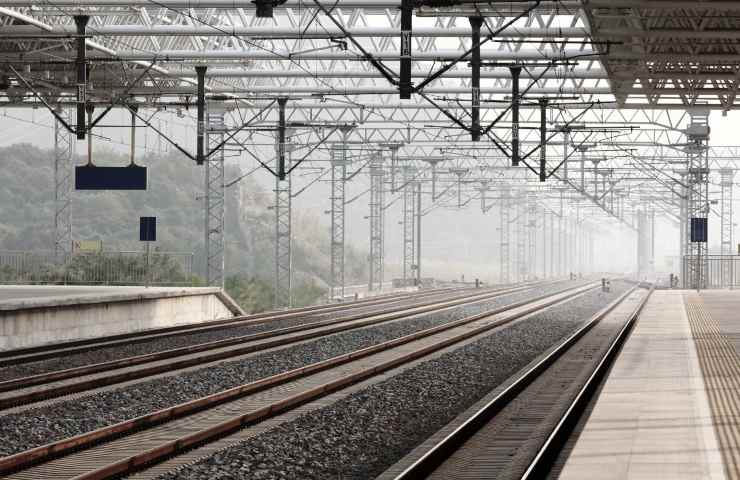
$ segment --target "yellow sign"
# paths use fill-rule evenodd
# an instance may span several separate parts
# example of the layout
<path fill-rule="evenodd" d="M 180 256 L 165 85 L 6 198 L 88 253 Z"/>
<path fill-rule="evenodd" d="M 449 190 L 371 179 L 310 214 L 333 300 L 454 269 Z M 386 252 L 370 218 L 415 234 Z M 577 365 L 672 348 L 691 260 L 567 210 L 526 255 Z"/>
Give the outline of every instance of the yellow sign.
<path fill-rule="evenodd" d="M 72 244 L 72 248 L 73 252 L 78 253 L 100 253 L 102 250 L 102 240 L 73 240 Z"/>

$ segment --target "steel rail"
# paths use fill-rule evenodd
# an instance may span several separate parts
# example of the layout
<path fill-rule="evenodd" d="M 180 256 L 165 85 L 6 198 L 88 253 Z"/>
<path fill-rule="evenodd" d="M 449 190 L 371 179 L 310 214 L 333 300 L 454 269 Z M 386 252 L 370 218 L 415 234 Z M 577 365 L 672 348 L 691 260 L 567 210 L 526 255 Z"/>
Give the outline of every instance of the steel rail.
<path fill-rule="evenodd" d="M 170 441 L 111 464 L 103 466 L 74 478 L 78 480 L 105 479 L 133 472 L 144 466 L 182 452 L 200 444 L 220 438 L 238 429 L 275 416 L 307 402 L 318 398 L 475 336 L 554 305 L 564 302 L 599 287 L 597 282 L 568 289 L 564 292 L 543 295 L 434 327 L 376 345 L 279 374 L 143 416 L 0 459 L 0 474 L 18 471 L 68 453 L 128 434 L 149 428 L 229 402 L 234 401 L 251 394 L 362 358 L 483 319 L 512 310 L 521 309 L 501 319 L 473 328 L 467 328 L 461 333 L 364 369 L 277 401 L 270 405 L 193 432 L 193 421 L 189 421 L 186 434 L 175 441 Z"/>
<path fill-rule="evenodd" d="M 82 352 L 106 347 L 139 343 L 155 339 L 201 332 L 233 326 L 254 325 L 273 321 L 293 318 L 308 314 L 314 315 L 328 313 L 335 311 L 359 308 L 378 304 L 390 303 L 412 298 L 423 298 L 427 296 L 439 294 L 453 289 L 436 289 L 422 292 L 407 292 L 368 298 L 339 304 L 329 304 L 305 307 L 283 311 L 275 311 L 239 316 L 196 324 L 174 326 L 151 329 L 135 332 L 72 341 L 55 344 L 4 351 L 0 351 L 0 368 L 13 365 L 38 361 L 63 355 Z"/>
<path fill-rule="evenodd" d="M 395 477 L 395 480 L 416 480 L 427 477 L 455 453 L 462 448 L 469 439 L 508 405 L 534 381 L 559 359 L 563 354 L 616 307 L 639 287 L 634 286 L 604 308 L 591 317 L 587 322 L 562 342 L 551 352 L 527 370 L 501 392 L 470 416 L 460 425 L 429 449 L 416 461 Z"/>
<path fill-rule="evenodd" d="M 525 473 L 521 476 L 521 480 L 532 480 L 545 478 L 560 453 L 568 440 L 588 404 L 594 397 L 630 333 L 636 321 L 654 290 L 654 285 L 637 306 L 614 339 L 594 370 L 576 396 L 569 405 L 565 413 L 538 451 Z"/>
<path fill-rule="evenodd" d="M 291 344 L 332 334 L 400 319 L 408 316 L 440 310 L 470 303 L 474 303 L 525 290 L 532 287 L 516 287 L 514 288 L 447 300 L 439 300 L 401 306 L 379 312 L 358 314 L 263 332 L 142 355 L 12 380 L 0 383 L 0 392 L 11 392 L 11 394 L 0 398 L 0 410 L 21 406 L 66 395 L 168 372 Z M 13 394 L 12 392 L 40 385 L 97 374 L 92 378 L 30 391 Z M 143 364 L 142 368 L 114 373 L 115 370 L 133 367 Z M 147 366 L 146 364 L 169 359 L 174 361 Z M 237 347 L 223 351 L 207 352 L 231 346 Z M 176 358 L 199 353 L 205 354 L 183 359 Z M 298 334 L 284 339 L 279 337 L 293 333 Z M 257 344 L 251 343 L 258 340 L 268 340 Z"/>

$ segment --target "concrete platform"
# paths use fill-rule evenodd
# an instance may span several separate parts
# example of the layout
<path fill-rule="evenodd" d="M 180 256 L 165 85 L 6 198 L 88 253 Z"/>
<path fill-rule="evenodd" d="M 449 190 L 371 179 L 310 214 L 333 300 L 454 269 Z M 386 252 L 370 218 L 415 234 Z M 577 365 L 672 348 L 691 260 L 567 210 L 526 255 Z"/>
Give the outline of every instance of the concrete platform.
<path fill-rule="evenodd" d="M 558 478 L 569 480 L 614 479 L 706 479 L 717 480 L 738 478 L 740 474 L 732 457 L 740 451 L 731 434 L 737 433 L 740 384 L 726 382 L 740 362 L 734 349 L 722 335 L 703 304 L 731 295 L 737 303 L 734 320 L 728 319 L 728 326 L 740 327 L 740 292 L 727 292 L 723 295 L 712 292 L 704 297 L 688 291 L 660 290 L 653 294 L 616 362 Z M 707 362 L 714 362 L 719 367 L 712 370 Z"/>
<path fill-rule="evenodd" d="M 160 327 L 203 322 L 243 314 L 241 308 L 219 288 L 150 287 L 126 286 L 107 287 L 103 286 L 0 286 L 0 350 L 23 348 L 66 341 L 145 330 Z"/>

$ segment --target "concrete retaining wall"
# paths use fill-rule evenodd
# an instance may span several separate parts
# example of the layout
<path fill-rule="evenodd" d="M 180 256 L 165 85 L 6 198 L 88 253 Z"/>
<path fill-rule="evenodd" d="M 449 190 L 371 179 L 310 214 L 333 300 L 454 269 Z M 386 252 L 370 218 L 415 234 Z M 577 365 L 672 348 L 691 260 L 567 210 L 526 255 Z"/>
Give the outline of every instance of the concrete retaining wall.
<path fill-rule="evenodd" d="M 85 294 L 70 294 L 44 297 L 43 289 L 36 297 L 0 301 L 0 350 L 5 350 L 129 332 L 176 325 L 190 324 L 231 317 L 243 313 L 239 307 L 219 289 L 209 288 L 158 288 L 146 289 L 135 287 L 89 287 Z M 58 292 L 62 287 L 55 287 Z"/>

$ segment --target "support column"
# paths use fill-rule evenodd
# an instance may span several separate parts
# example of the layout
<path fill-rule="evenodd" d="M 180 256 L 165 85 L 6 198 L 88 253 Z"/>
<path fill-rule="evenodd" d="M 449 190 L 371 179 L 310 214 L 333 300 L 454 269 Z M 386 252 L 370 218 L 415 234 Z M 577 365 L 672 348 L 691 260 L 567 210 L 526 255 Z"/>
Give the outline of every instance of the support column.
<path fill-rule="evenodd" d="M 406 166 L 404 170 L 403 205 L 403 276 L 404 280 L 410 283 L 416 278 L 414 271 L 414 267 L 416 258 L 415 250 L 416 246 L 415 235 L 415 210 L 416 204 L 415 185 L 413 179 L 416 172 L 414 167 Z"/>
<path fill-rule="evenodd" d="M 206 278 L 208 285 L 223 287 L 224 281 L 224 215 L 225 207 L 224 184 L 224 148 L 223 146 L 204 160 L 205 166 L 205 240 L 206 262 Z M 207 116 L 207 132 L 209 151 L 223 142 L 225 133 L 224 112 L 223 107 L 210 105 Z"/>
<path fill-rule="evenodd" d="M 480 35 L 483 22 L 483 17 L 470 17 L 469 20 L 471 26 L 472 32 L 471 72 L 472 76 L 471 81 L 472 106 L 471 111 L 471 135 L 472 141 L 476 142 L 480 140 L 481 136 L 480 117 L 480 87 L 481 51 L 480 47 L 481 35 Z"/>
<path fill-rule="evenodd" d="M 637 215 L 637 257 L 638 280 L 643 280 L 647 274 L 651 272 L 651 230 L 649 215 L 645 210 L 638 210 Z"/>
<path fill-rule="evenodd" d="M 330 298 L 340 300 L 344 299 L 345 275 L 345 256 L 344 252 L 345 242 L 345 195 L 346 167 L 348 160 L 347 130 L 342 130 L 343 140 L 341 144 L 334 144 L 332 148 L 331 171 L 331 239 Z"/>
<path fill-rule="evenodd" d="M 509 186 L 505 186 L 502 190 L 502 196 L 500 212 L 500 239 L 499 243 L 500 249 L 500 275 L 499 279 L 500 283 L 505 284 L 511 283 L 510 266 L 510 196 L 511 192 Z"/>
<path fill-rule="evenodd" d="M 726 256 L 733 255 L 734 251 L 733 238 L 733 193 L 734 169 L 723 169 L 719 171 L 721 176 L 720 185 L 721 190 L 720 203 L 721 231 L 721 255 Z M 722 281 L 722 288 L 734 285 L 732 264 L 730 260 L 723 259 L 721 263 L 722 267 L 721 271 Z"/>
<path fill-rule="evenodd" d="M 695 218 L 708 220 L 709 207 L 708 202 L 708 182 L 709 178 L 708 153 L 705 147 L 709 132 L 708 119 L 709 111 L 697 109 L 689 112 L 691 116 L 691 124 L 687 130 L 690 143 L 696 146 L 687 150 L 688 160 L 688 182 L 687 215 L 689 223 Z M 707 242 L 691 242 L 689 237 L 688 246 L 688 254 L 684 259 L 685 272 L 684 277 L 684 288 L 702 289 L 707 287 L 707 272 L 708 268 L 707 253 Z M 690 223 L 687 229 L 690 237 Z"/>
<path fill-rule="evenodd" d="M 54 132 L 54 180 L 55 184 L 54 243 L 55 260 L 62 264 L 71 253 L 72 245 L 71 198 L 73 178 L 72 158 L 74 153 L 74 142 L 72 133 L 65 128 L 60 121 L 56 120 Z M 68 118 L 65 111 L 60 108 L 56 112 L 64 118 Z"/>
<path fill-rule="evenodd" d="M 517 196 L 516 213 L 516 278 L 517 282 L 525 281 L 527 277 L 526 241 L 527 229 L 527 215 L 526 194 L 520 190 Z"/>
<path fill-rule="evenodd" d="M 422 203 L 422 192 L 421 190 L 422 184 L 420 180 L 416 182 L 416 187 L 415 218 L 415 238 L 416 242 L 415 251 L 415 265 L 414 263 L 415 273 L 416 285 L 421 286 L 421 249 Z"/>
<path fill-rule="evenodd" d="M 561 191 L 560 198 L 560 210 L 558 220 L 558 228 L 557 226 L 558 234 L 558 275 L 563 276 L 565 272 L 565 266 L 566 262 L 565 257 L 565 248 L 564 225 L 565 221 L 564 214 L 564 203 L 563 194 Z"/>
<path fill-rule="evenodd" d="M 381 154 L 377 153 L 373 157 L 370 164 L 370 178 L 371 182 L 370 191 L 370 252 L 369 291 L 382 291 L 384 259 L 384 176 L 383 158 Z"/>
<path fill-rule="evenodd" d="M 549 269 L 550 277 L 553 278 L 557 276 L 556 265 L 557 249 L 556 245 L 557 241 L 556 229 L 554 224 L 555 220 L 555 214 L 551 212 L 549 216 L 550 218 L 550 233 L 548 241 L 550 248 L 549 263 L 550 267 Z"/>
<path fill-rule="evenodd" d="M 537 275 L 537 223 L 538 218 L 537 213 L 537 206 L 536 197 L 534 192 L 529 192 L 527 196 L 527 254 L 526 256 L 527 276 L 526 280 L 533 280 Z"/>
<path fill-rule="evenodd" d="M 76 70 L 76 136 L 78 140 L 84 140 L 87 132 L 85 118 L 87 103 L 87 91 L 88 87 L 87 80 L 86 36 L 86 28 L 90 17 L 86 15 L 75 15 L 74 19 L 76 26 L 76 31 L 77 35 L 76 44 L 77 53 L 75 62 Z"/>
<path fill-rule="evenodd" d="M 275 270 L 274 303 L 275 308 L 288 308 L 292 306 L 292 186 L 291 175 L 287 175 L 282 180 L 279 175 L 275 177 L 275 223 L 276 227 L 275 238 Z M 283 166 L 286 172 L 292 165 L 292 150 L 288 132 L 286 132 L 283 145 L 281 145 L 281 134 L 276 140 L 276 160 L 277 166 L 276 173 L 279 169 L 281 155 L 284 162 Z"/>
<path fill-rule="evenodd" d="M 548 245 L 547 224 L 549 213 L 545 208 L 543 208 L 542 219 L 542 270 L 543 278 L 549 278 L 548 266 L 549 254 Z"/>
<path fill-rule="evenodd" d="M 519 148 L 519 80 L 522 67 L 518 65 L 509 67 L 512 77 L 512 127 L 511 140 L 512 152 L 511 156 L 512 162 L 512 166 L 517 167 L 520 161 Z"/>

